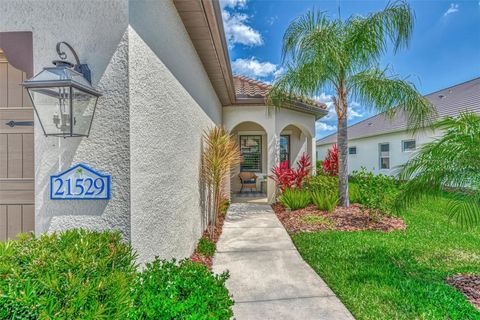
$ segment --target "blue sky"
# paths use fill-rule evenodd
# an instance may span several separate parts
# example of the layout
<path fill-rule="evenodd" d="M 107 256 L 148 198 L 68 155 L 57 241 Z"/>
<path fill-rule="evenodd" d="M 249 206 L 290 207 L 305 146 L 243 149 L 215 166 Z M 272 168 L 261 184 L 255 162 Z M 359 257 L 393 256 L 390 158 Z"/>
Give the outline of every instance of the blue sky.
<path fill-rule="evenodd" d="M 416 15 L 415 27 L 410 47 L 395 54 L 390 50 L 382 60 L 380 65 L 393 67 L 394 72 L 411 80 L 423 95 L 480 76 L 480 0 L 461 1 L 423 0 L 409 2 Z M 290 21 L 312 8 L 327 12 L 332 18 L 337 18 L 339 4 L 342 19 L 354 14 L 365 14 L 383 9 L 388 2 L 382 0 L 358 1 L 257 0 L 221 0 L 222 12 L 233 72 L 268 82 L 274 81 L 275 75 L 281 72 L 281 48 L 283 35 Z M 331 103 L 331 92 L 324 92 L 318 99 L 326 103 L 331 113 L 317 122 L 316 129 L 317 138 L 323 137 L 336 131 L 336 119 Z M 349 125 L 373 115 L 367 108 L 354 101 L 350 101 Z"/>

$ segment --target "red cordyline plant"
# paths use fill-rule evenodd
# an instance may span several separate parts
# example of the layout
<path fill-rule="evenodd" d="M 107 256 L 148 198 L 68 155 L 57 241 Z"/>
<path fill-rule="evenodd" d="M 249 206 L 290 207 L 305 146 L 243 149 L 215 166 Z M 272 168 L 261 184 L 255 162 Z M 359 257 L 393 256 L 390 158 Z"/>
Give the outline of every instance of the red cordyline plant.
<path fill-rule="evenodd" d="M 284 161 L 279 164 L 272 169 L 273 174 L 268 177 L 273 179 L 282 193 L 288 188 L 301 188 L 304 180 L 310 173 L 311 167 L 311 163 L 310 156 L 304 153 L 296 164 L 296 168 L 289 168 L 288 161 Z"/>
<path fill-rule="evenodd" d="M 336 144 L 334 144 L 328 151 L 325 159 L 322 164 L 324 172 L 330 176 L 337 176 L 338 174 L 338 148 Z"/>

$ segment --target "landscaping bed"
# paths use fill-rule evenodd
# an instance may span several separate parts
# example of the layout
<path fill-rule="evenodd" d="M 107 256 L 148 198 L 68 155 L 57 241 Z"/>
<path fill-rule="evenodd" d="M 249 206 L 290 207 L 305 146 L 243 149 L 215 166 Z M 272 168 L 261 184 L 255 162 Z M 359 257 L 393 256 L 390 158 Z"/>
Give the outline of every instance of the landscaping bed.
<path fill-rule="evenodd" d="M 480 276 L 471 274 L 458 274 L 447 279 L 447 282 L 462 292 L 466 297 L 476 308 L 480 310 Z"/>
<path fill-rule="evenodd" d="M 207 267 L 211 271 L 212 269 L 213 257 L 216 247 L 216 243 L 217 243 L 222 232 L 224 222 L 226 214 L 226 212 L 218 216 L 216 225 L 213 231 L 212 235 L 206 230 L 203 235 L 199 242 L 199 244 L 195 250 L 192 254 L 190 258 L 191 261 L 200 263 Z"/>
<path fill-rule="evenodd" d="M 371 215 L 372 210 L 364 209 L 361 205 L 353 204 L 348 208 L 336 207 L 333 212 L 318 210 L 316 206 L 310 205 L 302 209 L 289 211 L 284 206 L 279 203 L 274 203 L 272 207 L 277 216 L 289 233 L 306 232 L 312 232 L 326 230 L 355 231 L 368 230 L 373 230 L 387 232 L 398 230 L 404 230 L 406 226 L 403 220 L 397 217 L 382 215 Z"/>

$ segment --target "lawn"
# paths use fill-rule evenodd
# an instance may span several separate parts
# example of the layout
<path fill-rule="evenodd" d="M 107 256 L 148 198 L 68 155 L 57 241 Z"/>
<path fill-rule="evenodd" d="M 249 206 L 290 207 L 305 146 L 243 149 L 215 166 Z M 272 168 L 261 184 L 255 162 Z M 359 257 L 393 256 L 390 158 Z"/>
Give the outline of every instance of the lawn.
<path fill-rule="evenodd" d="M 401 214 L 407 225 L 407 230 L 385 233 L 372 231 L 352 232 L 331 231 L 311 233 L 301 233 L 292 235 L 294 242 L 302 256 L 329 285 L 335 292 L 357 319 L 480 319 L 480 312 L 473 307 L 460 292 L 446 284 L 445 279 L 450 275 L 469 272 L 480 273 L 480 229 L 466 230 L 452 224 L 448 219 L 446 211 L 446 198 L 429 200 Z"/>

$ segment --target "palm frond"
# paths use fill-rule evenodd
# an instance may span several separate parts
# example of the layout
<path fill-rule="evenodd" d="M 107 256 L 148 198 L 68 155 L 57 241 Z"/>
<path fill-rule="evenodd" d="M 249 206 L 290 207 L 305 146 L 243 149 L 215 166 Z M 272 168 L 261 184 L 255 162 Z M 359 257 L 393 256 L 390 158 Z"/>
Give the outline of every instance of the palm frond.
<path fill-rule="evenodd" d="M 424 128 L 430 126 L 436 114 L 436 111 L 433 105 L 417 91 L 415 85 L 409 81 L 393 74 L 387 74 L 388 69 L 373 68 L 368 70 L 362 71 L 350 77 L 349 82 L 349 89 L 353 98 L 362 103 L 369 106 L 376 111 L 386 112 L 388 116 L 392 117 L 396 114 L 401 113 L 405 116 L 410 129 Z"/>
<path fill-rule="evenodd" d="M 408 46 L 413 30 L 415 16 L 409 5 L 406 1 L 396 1 L 388 3 L 384 10 L 370 14 L 366 16 L 352 16 L 345 25 L 345 49 L 356 63 L 367 67 L 372 61 L 376 62 L 387 49 L 388 42 L 393 43 L 395 51 Z"/>
<path fill-rule="evenodd" d="M 449 209 L 452 217 L 462 224 L 479 224 L 480 218 L 480 115 L 468 111 L 455 118 L 450 117 L 439 121 L 433 127 L 444 134 L 432 142 L 424 145 L 409 161 L 399 168 L 399 179 L 408 180 L 405 184 L 397 203 L 398 207 L 407 207 L 417 202 L 425 196 L 438 195 L 446 188 L 467 189 L 473 194 L 466 198 L 462 196 L 461 202 L 458 198 L 451 201 Z"/>

